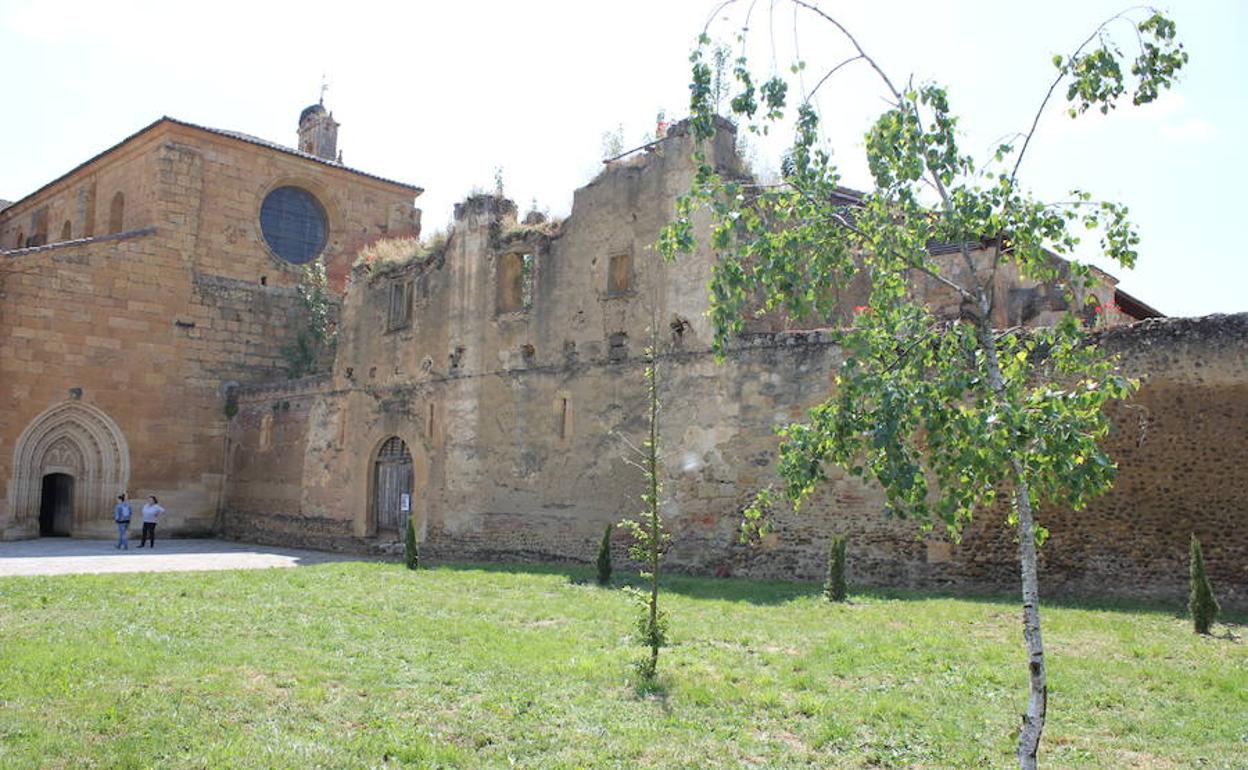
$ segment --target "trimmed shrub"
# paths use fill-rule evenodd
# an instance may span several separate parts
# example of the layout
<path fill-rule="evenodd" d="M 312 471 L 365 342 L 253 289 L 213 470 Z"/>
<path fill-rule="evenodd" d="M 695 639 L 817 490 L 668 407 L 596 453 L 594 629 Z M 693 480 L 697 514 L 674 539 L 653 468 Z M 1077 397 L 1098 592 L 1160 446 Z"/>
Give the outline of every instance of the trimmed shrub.
<path fill-rule="evenodd" d="M 1208 634 L 1220 610 L 1205 570 L 1203 556 L 1199 540 L 1193 534 L 1190 543 L 1190 585 L 1189 608 L 1195 631 L 1200 634 Z"/>
<path fill-rule="evenodd" d="M 830 602 L 843 602 L 847 600 L 848 592 L 845 573 L 846 567 L 846 556 L 847 538 L 843 536 L 837 536 L 833 538 L 828 557 L 827 576 L 824 587 L 825 598 Z"/>
<path fill-rule="evenodd" d="M 600 546 L 597 558 L 597 581 L 599 585 L 605 586 L 610 584 L 611 580 L 612 571 L 611 548 L 610 539 L 613 527 L 611 524 L 607 524 Z"/>
<path fill-rule="evenodd" d="M 406 565 L 409 570 L 415 570 L 419 568 L 419 552 L 416 537 L 415 526 L 410 516 L 407 521 L 404 544 L 405 560 Z"/>

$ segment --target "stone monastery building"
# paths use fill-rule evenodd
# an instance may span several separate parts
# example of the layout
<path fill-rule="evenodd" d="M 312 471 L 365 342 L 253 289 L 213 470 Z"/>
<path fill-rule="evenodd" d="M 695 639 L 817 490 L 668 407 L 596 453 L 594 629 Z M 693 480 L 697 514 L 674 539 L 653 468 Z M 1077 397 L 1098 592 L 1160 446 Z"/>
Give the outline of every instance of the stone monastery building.
<path fill-rule="evenodd" d="M 680 124 L 633 157 L 613 162 L 576 194 L 567 220 L 525 217 L 505 198 L 478 194 L 457 205 L 451 231 L 420 246 L 419 188 L 345 167 L 337 150 L 337 121 L 318 103 L 300 114 L 297 148 L 164 117 L 13 204 L 0 203 L 0 538 L 108 536 L 116 494 L 157 495 L 168 511 L 165 532 L 340 549 L 387 550 L 411 517 L 427 552 L 435 558 L 588 561 L 607 524 L 637 510 L 643 479 L 626 461 L 625 438 L 638 442 L 646 426 L 642 350 L 659 331 L 666 512 L 674 536 L 669 563 L 690 571 L 816 578 L 833 532 L 851 534 L 851 577 L 859 583 L 1011 591 L 1017 579 L 1012 531 L 995 515 L 980 516 L 957 544 L 883 517 L 880 492 L 829 468 L 829 480 L 800 516 L 788 515 L 761 546 L 737 543 L 738 514 L 757 488 L 772 479 L 777 427 L 826 397 L 841 356 L 822 332 L 760 317 L 722 364 L 711 357 L 706 291 L 713 255 L 705 250 L 668 265 L 650 248 L 693 175 L 690 140 Z M 1116 405 L 1108 448 L 1121 467 L 1117 486 L 1085 512 L 1045 511 L 1041 518 L 1054 534 L 1041 553 L 1046 591 L 1173 599 L 1184 595 L 1188 534 L 1201 536 L 1211 576 L 1228 607 L 1248 604 L 1248 314 L 1171 320 L 1120 290 L 1106 275 L 1089 307 L 1098 305 L 1099 343 L 1145 383 L 1132 403 Z M 284 351 L 307 320 L 296 290 L 305 265 L 322 260 L 336 295 L 337 348 L 323 375 L 290 380 Z M 1047 287 L 1002 273 L 998 325 L 1045 324 L 1067 309 Z M 724 169 L 743 173 L 731 129 L 718 132 L 710 157 Z M 356 260 L 364 246 L 408 238 L 408 258 Z M 914 287 L 940 314 L 957 315 L 957 299 L 919 281 Z"/>

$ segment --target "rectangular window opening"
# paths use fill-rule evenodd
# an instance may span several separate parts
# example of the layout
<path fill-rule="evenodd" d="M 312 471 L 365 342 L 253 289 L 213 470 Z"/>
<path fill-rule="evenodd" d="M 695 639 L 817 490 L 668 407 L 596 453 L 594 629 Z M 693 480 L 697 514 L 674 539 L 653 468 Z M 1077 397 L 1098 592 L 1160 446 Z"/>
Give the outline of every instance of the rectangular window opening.
<path fill-rule="evenodd" d="M 535 262 L 533 253 L 513 253 L 500 256 L 497 265 L 497 310 L 499 314 L 524 311 L 531 308 L 533 301 L 533 291 Z"/>
<path fill-rule="evenodd" d="M 630 293 L 633 289 L 633 278 L 631 254 L 626 252 L 610 256 L 608 264 L 608 270 L 607 291 L 608 295 L 618 295 Z"/>

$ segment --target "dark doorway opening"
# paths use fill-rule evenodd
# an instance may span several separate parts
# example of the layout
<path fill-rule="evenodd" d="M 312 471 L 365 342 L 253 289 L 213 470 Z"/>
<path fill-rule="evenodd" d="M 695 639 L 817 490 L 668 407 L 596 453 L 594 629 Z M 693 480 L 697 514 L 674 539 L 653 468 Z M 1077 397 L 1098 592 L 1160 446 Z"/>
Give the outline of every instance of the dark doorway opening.
<path fill-rule="evenodd" d="M 74 478 L 68 474 L 52 473 L 44 476 L 42 480 L 42 491 L 39 521 L 40 536 L 69 536 L 71 532 L 74 488 Z"/>

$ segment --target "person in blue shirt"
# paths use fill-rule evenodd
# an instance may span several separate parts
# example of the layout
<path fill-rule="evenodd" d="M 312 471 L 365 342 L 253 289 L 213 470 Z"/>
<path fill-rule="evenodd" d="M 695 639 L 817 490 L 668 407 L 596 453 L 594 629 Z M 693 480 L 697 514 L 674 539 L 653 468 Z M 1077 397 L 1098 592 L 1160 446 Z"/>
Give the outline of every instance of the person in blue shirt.
<path fill-rule="evenodd" d="M 130 504 L 127 500 L 126 494 L 124 492 L 118 496 L 118 502 L 114 508 L 114 518 L 118 528 L 119 537 L 116 548 L 128 550 L 127 533 L 129 524 L 132 516 L 132 512 Z"/>

